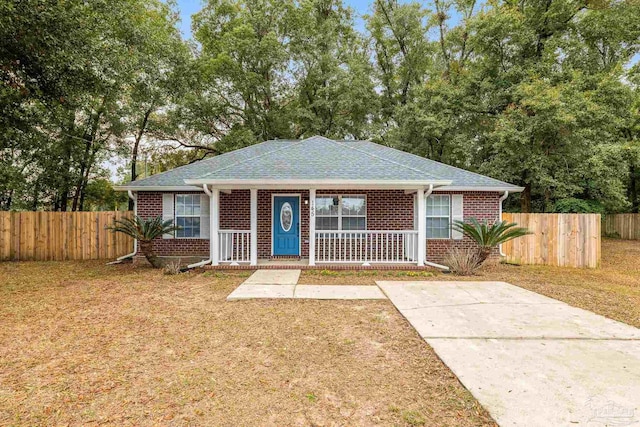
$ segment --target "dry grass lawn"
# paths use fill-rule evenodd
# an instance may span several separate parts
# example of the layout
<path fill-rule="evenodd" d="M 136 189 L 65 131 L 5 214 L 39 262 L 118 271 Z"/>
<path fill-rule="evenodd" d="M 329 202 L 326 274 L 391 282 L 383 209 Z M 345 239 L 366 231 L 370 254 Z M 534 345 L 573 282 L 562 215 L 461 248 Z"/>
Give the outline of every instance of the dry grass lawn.
<path fill-rule="evenodd" d="M 330 271 L 303 271 L 299 283 L 320 284 L 374 284 L 376 280 L 490 280 L 505 281 L 576 306 L 640 328 L 640 241 L 631 241 L 603 239 L 602 246 L 602 264 L 600 269 L 580 269 L 537 266 L 521 266 L 502 264 L 486 267 L 475 276 L 461 277 L 437 272 L 369 271 L 334 272 Z"/>
<path fill-rule="evenodd" d="M 249 273 L 192 273 L 168 277 L 155 270 L 127 265 L 107 266 L 100 262 L 0 263 L 0 425 L 144 425 L 289 426 L 302 425 L 396 426 L 439 425 L 462 426 L 494 425 L 493 421 L 389 302 L 277 301 L 225 302 L 225 298 Z"/>

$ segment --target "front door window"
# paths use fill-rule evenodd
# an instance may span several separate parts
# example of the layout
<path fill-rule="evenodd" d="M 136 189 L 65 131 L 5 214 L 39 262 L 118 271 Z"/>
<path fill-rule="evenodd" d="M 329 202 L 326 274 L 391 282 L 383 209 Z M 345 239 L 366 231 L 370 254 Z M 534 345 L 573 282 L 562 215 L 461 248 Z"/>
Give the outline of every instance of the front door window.
<path fill-rule="evenodd" d="M 281 226 L 284 232 L 288 232 L 291 228 L 293 219 L 293 212 L 290 203 L 285 202 L 282 206 L 280 213 L 280 218 Z"/>

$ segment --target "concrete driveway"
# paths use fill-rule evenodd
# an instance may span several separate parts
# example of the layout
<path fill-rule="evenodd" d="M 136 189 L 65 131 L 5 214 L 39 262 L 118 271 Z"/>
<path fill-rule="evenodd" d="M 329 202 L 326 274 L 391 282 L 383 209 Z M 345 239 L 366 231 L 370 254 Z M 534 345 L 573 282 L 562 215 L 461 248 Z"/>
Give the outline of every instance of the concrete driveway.
<path fill-rule="evenodd" d="M 640 425 L 640 329 L 632 327 L 503 282 L 377 282 L 380 287 L 399 310 L 500 425 L 505 426 L 609 426 Z"/>

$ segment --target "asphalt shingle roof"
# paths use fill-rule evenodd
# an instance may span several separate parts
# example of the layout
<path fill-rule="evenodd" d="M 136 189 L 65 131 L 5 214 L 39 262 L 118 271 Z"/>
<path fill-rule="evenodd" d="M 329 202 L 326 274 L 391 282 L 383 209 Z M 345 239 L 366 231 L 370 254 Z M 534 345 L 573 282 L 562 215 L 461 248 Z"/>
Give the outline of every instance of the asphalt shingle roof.
<path fill-rule="evenodd" d="M 188 185 L 185 181 L 191 179 L 220 181 L 237 180 L 326 180 L 365 181 L 414 181 L 418 182 L 451 181 L 451 187 L 490 187 L 502 190 L 519 191 L 520 188 L 504 182 L 367 141 L 336 141 L 322 137 L 316 136 L 302 140 L 272 140 L 203 160 L 143 179 L 121 187 L 125 189 L 132 187 L 139 189 L 146 187 L 178 187 Z"/>

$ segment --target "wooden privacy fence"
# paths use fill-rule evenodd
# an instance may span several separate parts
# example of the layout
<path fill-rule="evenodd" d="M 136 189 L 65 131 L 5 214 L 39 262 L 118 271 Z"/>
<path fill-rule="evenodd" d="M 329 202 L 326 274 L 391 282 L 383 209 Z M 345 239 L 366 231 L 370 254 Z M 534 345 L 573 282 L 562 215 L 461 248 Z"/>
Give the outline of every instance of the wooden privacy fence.
<path fill-rule="evenodd" d="M 618 237 L 622 239 L 633 240 L 640 240 L 640 213 L 628 213 L 626 214 L 617 214 L 605 215 L 603 222 L 604 232 L 604 236 Z"/>
<path fill-rule="evenodd" d="M 113 233 L 104 227 L 112 224 L 115 219 L 131 216 L 131 212 L 111 211 L 107 212 L 0 212 L 0 260 L 70 260 L 111 259 L 133 252 L 133 239 L 120 233 Z"/>
<path fill-rule="evenodd" d="M 507 256 L 507 261 L 525 264 L 536 264 L 567 267 L 596 268 L 600 266 L 601 252 L 601 220 L 599 214 L 544 214 L 540 213 L 526 214 L 504 213 L 502 218 L 509 222 L 515 222 L 520 226 L 528 228 L 533 234 L 518 238 L 503 245 L 503 251 Z"/>

